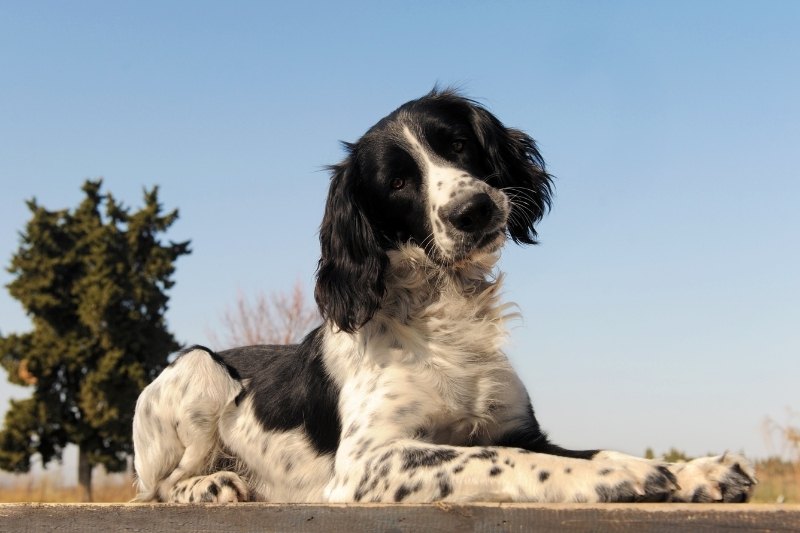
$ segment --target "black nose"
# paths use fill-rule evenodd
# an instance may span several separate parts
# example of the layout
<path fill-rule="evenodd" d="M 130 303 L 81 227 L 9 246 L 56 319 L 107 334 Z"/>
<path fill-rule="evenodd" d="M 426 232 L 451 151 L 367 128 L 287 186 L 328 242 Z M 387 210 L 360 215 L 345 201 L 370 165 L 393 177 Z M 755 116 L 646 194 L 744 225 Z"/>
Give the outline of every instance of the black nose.
<path fill-rule="evenodd" d="M 447 217 L 450 223 L 458 230 L 472 233 L 484 230 L 498 209 L 487 193 L 479 193 L 474 195 L 453 209 Z"/>

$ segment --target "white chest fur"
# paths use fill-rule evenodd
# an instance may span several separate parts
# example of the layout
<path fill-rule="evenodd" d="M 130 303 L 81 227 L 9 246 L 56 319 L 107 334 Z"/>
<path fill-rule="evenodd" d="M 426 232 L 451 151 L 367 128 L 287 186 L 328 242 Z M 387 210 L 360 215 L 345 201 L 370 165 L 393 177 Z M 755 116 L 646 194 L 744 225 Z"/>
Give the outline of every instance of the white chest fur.
<path fill-rule="evenodd" d="M 443 272 L 440 266 L 431 263 L 421 248 L 408 246 L 390 254 L 390 271 L 387 276 L 387 294 L 380 310 L 371 321 L 353 335 L 329 330 L 327 335 L 326 364 L 341 387 L 341 413 L 349 413 L 350 419 L 342 421 L 346 436 L 365 424 L 385 428 L 387 438 L 412 436 L 439 443 L 479 443 L 493 418 L 493 412 L 507 400 L 509 382 L 516 382 L 516 377 L 501 349 L 506 336 L 505 321 L 514 314 L 508 311 L 511 305 L 499 302 L 500 279 L 488 280 L 497 257 L 488 255 L 464 268 Z"/>

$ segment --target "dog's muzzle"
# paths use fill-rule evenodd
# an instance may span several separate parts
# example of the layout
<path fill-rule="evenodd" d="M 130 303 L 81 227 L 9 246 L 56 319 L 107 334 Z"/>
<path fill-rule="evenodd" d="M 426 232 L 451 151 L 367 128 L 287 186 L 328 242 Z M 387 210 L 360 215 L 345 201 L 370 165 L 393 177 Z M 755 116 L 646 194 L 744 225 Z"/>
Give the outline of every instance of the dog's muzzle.
<path fill-rule="evenodd" d="M 503 240 L 508 214 L 508 201 L 501 192 L 493 190 L 471 192 L 459 195 L 445 205 L 440 213 L 440 217 L 446 222 L 448 236 L 451 240 L 453 245 L 453 255 L 462 257 L 487 246 L 495 246 Z"/>

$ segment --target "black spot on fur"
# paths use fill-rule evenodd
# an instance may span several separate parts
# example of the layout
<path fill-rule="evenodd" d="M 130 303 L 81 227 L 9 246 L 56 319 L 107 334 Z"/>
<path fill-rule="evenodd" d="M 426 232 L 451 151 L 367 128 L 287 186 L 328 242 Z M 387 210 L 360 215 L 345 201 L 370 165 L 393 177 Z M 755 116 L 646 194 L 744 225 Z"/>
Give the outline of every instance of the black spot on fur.
<path fill-rule="evenodd" d="M 387 461 L 394 455 L 395 451 L 395 450 L 391 449 L 387 451 L 379 458 L 378 463 L 383 463 Z"/>
<path fill-rule="evenodd" d="M 605 468 L 603 469 L 602 469 L 597 473 L 601 476 L 606 476 L 612 473 L 613 471 L 614 470 L 609 468 Z"/>
<path fill-rule="evenodd" d="M 741 468 L 740 464 L 736 463 L 730 469 L 720 482 L 720 487 L 723 502 L 734 503 L 742 503 L 748 501 L 754 480 Z"/>
<path fill-rule="evenodd" d="M 208 492 L 214 496 L 218 495 L 219 490 L 216 484 L 212 483 L 211 483 L 207 490 Z"/>
<path fill-rule="evenodd" d="M 490 469 L 489 474 L 491 476 L 495 476 L 499 475 L 503 471 L 500 467 L 494 466 Z"/>
<path fill-rule="evenodd" d="M 460 455 L 458 451 L 445 448 L 434 448 L 430 449 L 422 448 L 410 448 L 402 451 L 402 463 L 401 470 L 404 471 L 415 469 L 421 467 L 428 467 L 439 466 L 455 459 Z"/>
<path fill-rule="evenodd" d="M 618 484 L 613 487 L 606 485 L 599 485 L 595 487 L 595 491 L 597 494 L 600 502 L 633 502 L 637 500 L 637 494 L 631 483 L 626 481 Z"/>
<path fill-rule="evenodd" d="M 649 502 L 658 502 L 669 501 L 673 492 L 677 485 L 677 481 L 673 473 L 663 466 L 658 466 L 655 472 L 648 475 L 645 480 L 644 486 L 646 495 L 639 500 Z"/>
<path fill-rule="evenodd" d="M 230 476 L 224 476 L 226 477 L 222 477 L 219 481 L 221 486 L 224 487 L 228 487 L 233 489 L 237 491 L 236 486 L 233 480 Z"/>
<path fill-rule="evenodd" d="M 547 481 L 550 476 L 549 472 L 545 470 L 541 470 L 539 474 L 539 481 L 543 483 Z"/>
<path fill-rule="evenodd" d="M 453 489 L 448 476 L 443 476 L 439 481 L 439 492 L 438 499 L 444 499 L 453 492 Z"/>
<path fill-rule="evenodd" d="M 360 428 L 358 424 L 354 423 L 352 423 L 348 428 L 344 436 L 346 438 L 352 437 Z"/>
<path fill-rule="evenodd" d="M 694 492 L 691 499 L 691 502 L 696 503 L 709 503 L 713 502 L 710 494 L 705 487 L 698 487 Z"/>
<path fill-rule="evenodd" d="M 403 483 L 397 490 L 394 495 L 394 502 L 402 502 L 407 496 L 411 494 L 411 489 Z"/>
<path fill-rule="evenodd" d="M 374 439 L 370 438 L 365 440 L 361 439 L 358 442 L 359 448 L 355 455 L 355 459 L 360 459 L 367 451 L 370 445 L 371 445 Z"/>
<path fill-rule="evenodd" d="M 379 471 L 376 477 L 377 479 L 384 478 L 388 477 L 391 470 L 391 465 L 385 462 Z"/>
<path fill-rule="evenodd" d="M 489 449 L 484 449 L 484 450 L 469 455 L 468 458 L 471 459 L 484 459 L 497 460 L 498 455 L 497 451 Z"/>
<path fill-rule="evenodd" d="M 564 471 L 565 474 L 571 474 L 572 470 L 571 468 L 565 468 Z"/>
<path fill-rule="evenodd" d="M 364 474 L 360 480 L 358 485 L 354 494 L 354 499 L 357 503 L 363 498 L 366 492 L 366 486 L 369 481 L 370 477 L 369 472 L 367 467 Z"/>

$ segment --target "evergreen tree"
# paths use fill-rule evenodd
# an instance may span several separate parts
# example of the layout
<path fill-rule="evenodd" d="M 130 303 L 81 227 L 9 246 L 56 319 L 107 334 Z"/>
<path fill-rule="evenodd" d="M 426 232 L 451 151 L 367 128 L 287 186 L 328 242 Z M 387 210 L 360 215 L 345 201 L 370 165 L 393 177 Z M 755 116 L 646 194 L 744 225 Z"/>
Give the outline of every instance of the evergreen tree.
<path fill-rule="evenodd" d="M 157 186 L 144 192 L 144 207 L 133 213 L 108 194 L 101 194 L 102 181 L 88 181 L 81 187 L 86 196 L 74 210 L 49 211 L 32 200 L 27 203 L 32 214 L 8 269 L 15 279 L 7 286 L 12 296 L 20 301 L 33 323 L 32 332 L 0 336 L 0 363 L 7 370 L 10 382 L 34 388 L 31 398 L 11 402 L 0 437 L 0 468 L 17 472 L 28 472 L 32 455 L 39 453 L 44 464 L 61 458 L 64 447 L 71 442 L 79 447 L 78 477 L 85 501 L 91 501 L 91 472 L 94 465 L 104 465 L 108 471 L 123 471 L 132 452 L 131 425 L 136 398 L 145 385 L 164 368 L 168 354 L 179 348 L 164 319 L 176 258 L 189 253 L 189 242 L 163 244 L 159 238 L 178 217 L 177 210 L 162 215 Z"/>

